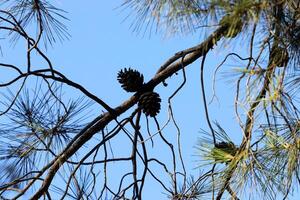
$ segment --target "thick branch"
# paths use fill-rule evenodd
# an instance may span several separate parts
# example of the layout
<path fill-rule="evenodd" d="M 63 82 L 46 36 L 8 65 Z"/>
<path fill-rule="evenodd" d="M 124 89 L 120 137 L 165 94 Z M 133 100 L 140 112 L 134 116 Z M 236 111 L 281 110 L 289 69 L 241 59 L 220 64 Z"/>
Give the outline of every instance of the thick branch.
<path fill-rule="evenodd" d="M 266 94 L 269 89 L 270 82 L 274 74 L 274 73 L 276 66 L 277 65 L 272 62 L 271 51 L 270 53 L 268 66 L 266 70 L 266 76 L 265 76 L 263 85 L 259 93 L 256 97 L 254 101 L 250 106 L 249 111 L 248 109 L 247 115 L 244 132 L 244 136 L 238 152 L 237 155 L 241 152 L 245 151 L 250 143 L 254 124 L 254 114 L 256 110 L 256 109 L 264 98 L 265 98 Z M 218 194 L 216 200 L 220 200 L 225 190 L 229 185 L 233 174 L 238 166 L 239 160 L 237 160 L 232 167 L 228 173 L 227 173 L 225 182 L 223 184 L 222 188 L 220 189 Z M 277 48 L 278 44 L 275 40 L 271 48 L 273 49 Z"/>
<path fill-rule="evenodd" d="M 56 173 L 59 169 L 64 163 L 68 159 L 90 139 L 91 139 L 93 135 L 100 131 L 102 129 L 116 117 L 120 115 L 137 103 L 140 93 L 137 93 L 129 99 L 119 106 L 114 109 L 115 113 L 107 112 L 100 116 L 91 123 L 82 131 L 75 137 L 76 139 L 70 142 L 62 153 L 54 160 L 50 163 L 53 163 L 41 187 L 31 198 L 32 200 L 39 199 L 48 189 Z M 166 79 L 174 74 L 178 71 L 181 70 L 182 66 L 187 66 L 205 54 L 215 45 L 217 41 L 221 39 L 226 28 L 224 27 L 220 27 L 213 33 L 202 43 L 194 47 L 177 53 L 164 64 L 158 72 L 146 85 L 145 89 L 152 89 L 156 86 L 161 83 Z M 183 62 L 178 62 L 174 63 L 177 59 L 183 57 L 181 56 L 185 55 Z"/>
<path fill-rule="evenodd" d="M 269 88 L 270 81 L 274 72 L 275 66 L 270 63 L 267 69 L 266 77 L 265 77 L 263 86 L 254 101 L 251 105 L 247 114 L 246 124 L 245 125 L 244 136 L 238 152 L 237 154 L 244 151 L 249 143 L 251 139 L 253 126 L 254 124 L 254 114 L 257 107 L 265 96 L 267 91 Z M 234 172 L 239 162 L 237 160 L 232 167 L 232 168 L 227 174 L 227 176 L 222 188 L 220 190 L 216 199 L 216 200 L 220 200 L 225 190 L 229 185 L 229 183 Z"/>

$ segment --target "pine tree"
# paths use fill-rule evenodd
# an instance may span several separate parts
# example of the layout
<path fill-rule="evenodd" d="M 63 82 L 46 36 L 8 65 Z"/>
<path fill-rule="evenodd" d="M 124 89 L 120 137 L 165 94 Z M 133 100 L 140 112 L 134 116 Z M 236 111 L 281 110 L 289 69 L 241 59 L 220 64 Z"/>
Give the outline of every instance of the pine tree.
<path fill-rule="evenodd" d="M 0 89 L 4 89 L 22 81 L 18 88 L 1 94 L 0 167 L 0 199 L 16 199 L 30 195 L 30 199 L 51 199 L 55 197 L 81 199 L 143 199 L 143 190 L 150 175 L 161 187 L 162 192 L 170 198 L 179 200 L 209 198 L 219 200 L 227 196 L 237 199 L 251 198 L 254 193 L 264 199 L 278 199 L 277 192 L 286 200 L 299 184 L 300 145 L 298 89 L 300 81 L 298 75 L 300 60 L 300 2 L 296 0 L 191 0 L 124 0 L 121 6 L 122 10 L 129 11 L 133 20 L 133 31 L 140 32 L 156 30 L 166 36 L 179 35 L 184 39 L 184 34 L 201 34 L 204 39 L 201 43 L 187 49 L 178 51 L 161 66 L 151 80 L 146 81 L 141 73 L 130 68 L 120 69 L 116 79 L 124 90 L 133 94 L 130 98 L 114 108 L 81 85 L 68 78 L 54 67 L 45 50 L 49 46 L 69 38 L 66 13 L 52 0 L 3 0 L 0 4 L 0 28 L 3 39 L 14 43 L 25 42 L 27 63 L 22 66 L 1 62 L 0 67 L 18 75 L 10 81 L 1 80 Z M 179 137 L 180 131 L 173 114 L 171 99 L 182 90 L 187 78 L 185 72 L 190 64 L 197 60 L 201 60 L 201 88 L 206 120 L 209 130 L 204 132 L 196 144 L 202 172 L 199 176 L 188 176 L 182 154 Z M 247 49 L 247 58 L 237 53 L 229 53 L 217 68 L 215 74 L 231 57 L 247 63 L 226 75 L 235 79 L 235 96 L 233 96 L 236 122 L 241 128 L 240 133 L 227 133 L 220 122 L 212 123 L 206 94 L 203 69 L 209 67 L 205 62 L 206 55 L 215 51 L 215 46 L 230 45 L 242 40 L 243 49 Z M 166 80 L 182 70 L 185 80 L 167 100 L 154 89 L 159 85 L 167 86 Z M 112 140 L 124 134 L 130 145 L 130 155 L 117 157 L 109 150 Z M 118 184 L 112 186 L 108 180 L 110 164 L 115 166 L 124 161 L 129 162 L 130 168 L 121 178 Z M 148 156 L 148 151 L 156 147 L 157 139 L 171 152 L 169 163 Z M 171 122 L 178 129 L 177 140 L 174 144 L 164 136 L 163 129 Z M 78 99 L 65 99 L 64 94 L 65 85 L 79 92 L 84 96 Z M 92 103 L 102 107 L 106 111 L 92 119 L 89 114 Z M 162 179 L 160 174 L 152 170 L 150 163 L 154 163 L 162 167 L 169 179 Z M 166 108 L 170 118 L 165 126 L 158 117 Z M 42 59 L 48 67 L 37 67 L 32 65 L 33 59 Z M 242 140 L 238 143 L 232 139 L 233 134 L 242 135 Z M 156 127 L 156 133 L 146 136 L 152 126 Z M 27 80 L 36 77 L 36 85 L 29 84 Z M 61 181 L 64 187 L 55 187 L 55 181 Z"/>

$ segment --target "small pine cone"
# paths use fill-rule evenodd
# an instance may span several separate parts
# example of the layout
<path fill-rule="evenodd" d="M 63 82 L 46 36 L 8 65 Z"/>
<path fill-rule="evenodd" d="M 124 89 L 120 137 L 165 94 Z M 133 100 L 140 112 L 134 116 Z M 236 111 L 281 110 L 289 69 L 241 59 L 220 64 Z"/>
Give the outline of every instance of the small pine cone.
<path fill-rule="evenodd" d="M 221 150 L 224 152 L 229 154 L 233 156 L 235 155 L 238 149 L 237 148 L 232 142 L 223 142 L 225 141 L 217 143 L 216 144 L 214 148 Z"/>
<path fill-rule="evenodd" d="M 213 148 L 211 153 L 214 158 L 216 162 L 228 164 L 231 160 L 233 156 L 237 153 L 238 149 L 232 142 L 225 142 L 223 141 L 219 143 L 216 143 L 214 148 Z"/>
<path fill-rule="evenodd" d="M 216 143 L 215 148 L 219 149 L 225 152 L 234 156 L 237 150 L 236 146 L 231 142 L 225 142 L 223 141 L 219 143 Z"/>
<path fill-rule="evenodd" d="M 118 72 L 117 79 L 121 85 L 121 86 L 125 91 L 130 92 L 136 92 L 141 89 L 144 83 L 144 78 L 142 74 L 136 70 L 134 70 L 130 68 L 125 68 L 124 71 L 122 70 Z"/>
<path fill-rule="evenodd" d="M 139 100 L 138 106 L 139 105 L 140 109 L 141 108 L 143 112 L 146 116 L 155 117 L 159 112 L 161 107 L 160 104 L 161 100 L 159 94 L 154 92 L 147 92 L 143 94 L 142 94 Z"/>
<path fill-rule="evenodd" d="M 282 47 L 277 47 L 273 49 L 272 49 L 271 53 L 270 58 L 273 63 L 274 64 L 278 67 L 283 67 L 287 65 L 289 60 L 289 55 L 287 49 Z"/>

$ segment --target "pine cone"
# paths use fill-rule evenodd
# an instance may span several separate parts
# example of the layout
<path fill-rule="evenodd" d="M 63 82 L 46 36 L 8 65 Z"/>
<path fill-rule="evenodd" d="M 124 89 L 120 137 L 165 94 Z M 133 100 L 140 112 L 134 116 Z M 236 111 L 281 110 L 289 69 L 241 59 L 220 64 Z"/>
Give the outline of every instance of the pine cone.
<path fill-rule="evenodd" d="M 142 94 L 139 100 L 138 106 L 139 105 L 140 109 L 141 108 L 143 112 L 146 116 L 155 117 L 159 112 L 161 107 L 160 104 L 161 100 L 159 94 L 154 92 L 147 92 L 143 94 Z"/>
<path fill-rule="evenodd" d="M 223 141 L 219 143 L 216 143 L 215 148 L 217 148 L 223 151 L 232 155 L 236 155 L 235 154 L 237 150 L 235 145 L 231 142 L 225 142 Z"/>
<path fill-rule="evenodd" d="M 278 67 L 283 67 L 287 65 L 288 64 L 289 56 L 287 49 L 286 49 L 282 47 L 277 47 L 273 49 L 272 50 L 270 55 L 271 59 L 270 57 L 272 63 L 274 64 Z"/>
<path fill-rule="evenodd" d="M 122 70 L 118 72 L 117 80 L 118 80 L 124 90 L 128 92 L 136 92 L 141 89 L 144 83 L 144 79 L 142 74 L 136 70 L 134 70 L 130 68 L 124 68 L 124 71 Z"/>
<path fill-rule="evenodd" d="M 227 164 L 231 161 L 231 157 L 235 155 L 238 150 L 238 148 L 231 142 L 225 142 L 223 141 L 219 143 L 216 143 L 214 148 L 212 150 L 212 156 L 214 157 L 215 161 L 222 163 L 225 162 Z"/>

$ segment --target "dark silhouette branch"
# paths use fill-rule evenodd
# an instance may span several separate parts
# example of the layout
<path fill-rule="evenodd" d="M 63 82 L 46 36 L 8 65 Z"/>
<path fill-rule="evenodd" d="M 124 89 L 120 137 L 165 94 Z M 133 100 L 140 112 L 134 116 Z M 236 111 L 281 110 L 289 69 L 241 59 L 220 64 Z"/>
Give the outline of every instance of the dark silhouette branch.
<path fill-rule="evenodd" d="M 119 106 L 114 109 L 114 114 L 107 112 L 98 117 L 94 120 L 73 139 L 61 154 L 47 165 L 50 167 L 47 175 L 42 185 L 38 191 L 31 197 L 32 200 L 40 198 L 48 189 L 56 173 L 63 164 L 84 144 L 90 139 L 98 132 L 104 128 L 108 123 L 115 119 L 116 116 L 119 116 L 130 108 L 137 103 L 140 94 L 138 93 L 130 98 Z M 182 66 L 187 66 L 202 56 L 210 50 L 215 45 L 218 40 L 220 40 L 226 29 L 226 27 L 221 27 L 213 33 L 202 43 L 192 48 L 185 51 L 180 51 L 176 55 L 170 59 L 176 60 L 184 55 L 186 55 L 184 60 L 181 62 L 177 62 L 172 64 L 168 63 L 164 64 L 157 74 L 147 83 L 145 88 L 153 88 L 178 71 L 182 69 Z M 112 138 L 111 136 L 106 139 Z"/>

